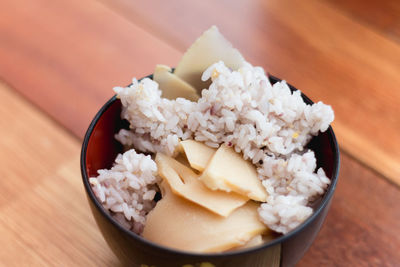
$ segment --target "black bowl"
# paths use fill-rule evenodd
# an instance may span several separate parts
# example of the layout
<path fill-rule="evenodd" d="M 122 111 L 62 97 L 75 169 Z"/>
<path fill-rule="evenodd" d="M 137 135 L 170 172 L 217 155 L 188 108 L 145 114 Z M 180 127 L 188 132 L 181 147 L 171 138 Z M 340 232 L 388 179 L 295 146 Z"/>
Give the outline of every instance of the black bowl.
<path fill-rule="evenodd" d="M 268 243 L 256 247 L 243 250 L 209 254 L 202 254 L 180 251 L 162 246 L 151 242 L 125 229 L 115 220 L 109 214 L 98 201 L 89 183 L 89 177 L 97 176 L 97 170 L 111 167 L 118 153 L 122 153 L 122 147 L 114 138 L 114 134 L 122 128 L 127 126 L 125 121 L 120 119 L 121 103 L 114 95 L 97 113 L 90 125 L 84 139 L 81 154 L 81 172 L 89 203 L 95 219 L 107 243 L 122 263 L 131 266 L 185 266 L 183 265 L 208 267 L 215 266 L 225 266 L 240 267 L 249 266 L 253 267 L 260 266 L 292 266 L 300 260 L 314 240 L 318 233 L 329 209 L 332 197 L 337 183 L 340 163 L 338 145 L 333 131 L 331 127 L 325 132 L 313 138 L 308 146 L 313 149 L 316 155 L 318 167 L 323 167 L 326 174 L 331 180 L 331 184 L 316 206 L 312 215 L 297 228 L 285 235 L 280 236 Z M 270 77 L 271 82 L 274 83 L 281 80 L 274 77 Z M 303 94 L 303 98 L 308 104 L 313 102 Z M 297 90 L 292 85 L 290 90 Z"/>

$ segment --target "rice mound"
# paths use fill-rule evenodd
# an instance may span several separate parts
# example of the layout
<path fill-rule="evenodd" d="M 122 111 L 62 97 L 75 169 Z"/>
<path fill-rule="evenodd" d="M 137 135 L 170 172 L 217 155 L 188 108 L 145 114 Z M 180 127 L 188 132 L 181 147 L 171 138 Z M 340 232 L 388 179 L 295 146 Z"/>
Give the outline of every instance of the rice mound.
<path fill-rule="evenodd" d="M 117 156 L 113 167 L 109 170 L 98 170 L 99 175 L 95 178 L 89 178 L 89 181 L 96 196 L 102 204 L 105 209 L 111 211 L 115 219 L 125 227 L 139 234 L 143 230 L 147 213 L 155 206 L 154 198 L 158 190 L 156 186 L 157 179 L 157 166 L 150 156 L 146 156 L 142 154 L 137 154 L 133 148 Z"/>
<path fill-rule="evenodd" d="M 316 159 L 313 151 L 304 149 L 311 138 L 319 133 L 327 130 L 334 117 L 331 107 L 320 102 L 308 106 L 302 99 L 300 90 L 292 93 L 285 81 L 278 82 L 272 85 L 263 69 L 247 63 L 237 71 L 232 71 L 222 62 L 217 62 L 208 68 L 202 75 L 203 82 L 211 78 L 212 83 L 209 88 L 202 91 L 201 97 L 196 103 L 179 97 L 175 101 L 162 98 L 158 84 L 149 78 L 138 81 L 134 78 L 131 85 L 125 88 L 119 87 L 114 88 L 123 105 L 122 118 L 130 122 L 130 130 L 123 129 L 115 136 L 117 140 L 127 147 L 146 153 L 162 152 L 173 156 L 180 140 L 193 139 L 203 142 L 210 147 L 218 147 L 223 143 L 234 147 L 235 151 L 243 153 L 243 157 L 255 164 L 260 178 L 269 195 L 266 203 L 261 204 L 259 211 L 260 219 L 271 229 L 281 233 L 288 233 L 312 214 L 312 208 L 308 206 L 314 199 L 323 194 L 330 182 L 322 168 L 316 169 Z M 147 167 L 152 169 L 148 173 L 138 160 L 134 168 L 127 168 L 126 162 L 119 155 L 114 167 L 110 170 L 99 170 L 99 177 L 90 179 L 97 182 L 93 187 L 96 194 L 106 209 L 111 210 L 116 217 L 136 233 L 140 233 L 141 228 L 136 225 L 144 225 L 146 215 L 154 206 L 154 199 L 147 199 L 150 193 L 153 194 L 157 179 L 155 162 L 146 156 Z M 132 175 L 139 179 L 145 176 L 142 187 L 136 190 L 122 185 L 126 183 L 123 178 L 111 178 L 112 184 L 105 177 L 127 177 Z M 115 194 L 126 195 L 133 194 L 138 202 L 130 202 L 131 198 L 117 203 L 126 208 L 113 208 L 108 202 L 111 197 L 111 203 L 118 198 Z M 142 204 L 140 212 L 137 208 L 138 204 Z M 101 191 L 108 191 L 105 196 Z M 136 158 L 142 156 L 135 153 Z"/>

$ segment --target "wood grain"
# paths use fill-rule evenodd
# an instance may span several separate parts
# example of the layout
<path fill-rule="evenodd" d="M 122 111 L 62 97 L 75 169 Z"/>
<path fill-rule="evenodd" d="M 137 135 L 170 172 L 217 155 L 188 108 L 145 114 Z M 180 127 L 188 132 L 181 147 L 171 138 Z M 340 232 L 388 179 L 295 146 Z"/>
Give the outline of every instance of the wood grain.
<path fill-rule="evenodd" d="M 391 32 L 399 31 L 395 1 L 386 0 L 377 5 L 371 1 L 350 0 L 353 3 L 311 0 L 299 1 L 279 0 L 257 1 L 177 1 L 83 0 L 59 1 L 29 0 L 13 1 L 0 1 L 0 77 L 14 88 L 0 84 L 0 158 L 2 162 L 0 188 L 0 266 L 116 266 L 118 261 L 105 244 L 88 208 L 80 178 L 78 158 L 82 136 L 95 112 L 112 94 L 111 87 L 129 83 L 132 76 L 140 77 L 151 72 L 156 63 L 175 65 L 189 44 L 212 24 L 216 24 L 249 61 L 294 84 L 312 98 L 332 105 L 336 113 L 334 128 L 343 151 L 341 176 L 330 212 L 319 236 L 298 266 L 397 266 L 399 262 L 400 232 L 399 215 L 400 189 L 384 180 L 383 175 L 398 183 L 400 179 L 400 143 L 395 141 L 400 128 L 398 109 L 400 102 L 400 47 Z M 33 103 L 28 102 L 14 91 L 19 92 Z M 365 3 L 367 11 L 358 10 Z M 45 113 L 40 112 L 35 105 L 39 106 Z"/>
<path fill-rule="evenodd" d="M 173 65 L 191 42 L 212 24 L 219 25 L 222 31 L 243 53 L 249 61 L 294 84 L 313 99 L 321 100 L 332 105 L 336 113 L 335 128 L 342 148 L 361 161 L 400 185 L 400 142 L 394 142 L 400 129 L 400 117 L 397 112 L 400 101 L 399 91 L 394 89 L 400 86 L 400 46 L 372 30 L 354 21 L 328 3 L 312 0 L 294 2 L 272 0 L 263 2 L 251 1 L 187 2 L 175 1 L 144 1 L 136 3 L 128 0 L 99 0 L 106 6 L 94 1 L 73 1 L 44 4 L 44 0 L 26 1 L 23 5 L 13 1 L 3 1 L 0 15 L 0 74 L 5 80 L 79 136 L 83 136 L 84 130 L 98 108 L 113 94 L 111 87 L 129 83 L 131 76 L 140 77 L 151 72 L 156 62 Z M 181 16 L 174 15 L 181 10 L 185 10 Z M 80 116 L 86 117 L 83 121 L 75 119 Z M 241 18 L 236 20 L 226 19 L 232 17 Z"/>
<path fill-rule="evenodd" d="M 400 43 L 400 1 L 394 0 L 376 1 L 378 0 L 326 0 L 332 5 L 348 14 L 356 20 L 369 26 L 369 27 L 394 40 Z"/>
<path fill-rule="evenodd" d="M 0 169 L 0 194 L 1 198 L 0 205 L 0 265 L 9 266 L 117 266 L 118 261 L 106 245 L 93 219 L 88 206 L 80 176 L 78 158 L 80 146 L 80 141 L 69 134 L 49 118 L 4 85 L 0 85 L 0 129 L 8 129 L 1 132 L 0 158 L 5 168 Z M 345 154 L 342 158 L 342 173 L 330 212 L 319 236 L 309 251 L 301 261 L 298 266 L 344 266 L 348 265 L 367 266 L 393 266 L 400 261 L 398 250 L 400 243 L 400 214 L 398 206 L 400 199 L 400 190 L 365 168 Z"/>
<path fill-rule="evenodd" d="M 162 1 L 145 1 L 137 3 L 127 0 L 99 0 L 134 23 L 139 24 L 183 52 L 204 29 L 215 23 L 252 64 L 264 66 L 267 71 L 294 84 L 314 100 L 321 100 L 333 106 L 336 116 L 334 127 L 342 148 L 353 156 L 400 185 L 400 142 L 393 142 L 400 131 L 400 117 L 397 110 L 400 103 L 400 78 L 400 45 L 360 23 L 353 21 L 351 16 L 326 2 L 316 0 L 296 1 L 280 0 L 258 1 L 217 1 L 185 2 L 174 0 L 166 2 Z M 184 10 L 182 16 L 174 16 L 179 10 Z"/>
<path fill-rule="evenodd" d="M 3 166 L 0 170 L 0 234 L 0 266 L 108 266 L 117 264 L 118 262 L 105 243 L 90 213 L 83 187 L 79 170 L 79 159 L 80 142 L 66 131 L 11 90 L 0 83 L 0 127 L 1 131 L 0 146 L 0 158 Z"/>
<path fill-rule="evenodd" d="M 124 86 L 130 83 L 133 76 L 139 77 L 152 73 L 156 63 L 174 65 L 180 57 L 180 53 L 155 37 L 95 1 L 81 1 L 77 0 L 67 1 L 24 0 L 20 1 L 0 1 L 0 75 L 6 81 L 60 122 L 78 136 L 82 137 L 87 126 L 96 112 L 113 94 L 112 88 L 117 85 Z M 84 120 L 77 120 L 76 117 L 84 117 Z"/>
<path fill-rule="evenodd" d="M 400 190 L 387 181 L 383 180 L 379 175 L 363 167 L 345 154 L 342 158 L 341 174 L 338 185 L 329 214 L 323 227 L 316 240 L 298 266 L 397 266 L 400 261 L 400 256 L 398 252 L 400 247 L 400 209 L 398 204 L 400 200 Z"/>

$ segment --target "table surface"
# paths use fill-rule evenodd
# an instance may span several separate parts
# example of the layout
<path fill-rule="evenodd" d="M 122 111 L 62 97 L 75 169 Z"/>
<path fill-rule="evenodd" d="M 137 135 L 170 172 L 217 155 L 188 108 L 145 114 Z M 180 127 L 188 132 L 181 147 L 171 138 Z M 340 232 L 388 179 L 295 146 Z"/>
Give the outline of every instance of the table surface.
<path fill-rule="evenodd" d="M 118 266 L 118 261 L 106 245 L 92 217 L 85 197 L 79 169 L 79 157 L 82 138 L 94 114 L 113 94 L 112 87 L 129 84 L 133 77 L 141 77 L 152 72 L 155 64 L 159 63 L 175 66 L 186 49 L 204 30 L 215 24 L 220 30 L 242 53 L 248 61 L 285 80 L 299 88 L 312 99 L 321 100 L 333 106 L 336 116 L 333 126 L 340 145 L 342 162 L 338 187 L 325 223 L 316 240 L 298 266 L 400 266 L 400 143 L 397 138 L 400 131 L 400 1 L 322 0 L 291 1 L 287 0 L 245 1 L 184 1 L 80 0 L 58 1 L 33 0 L 5 1 L 0 2 L 0 158 L 2 165 L 0 172 L 0 266 Z"/>

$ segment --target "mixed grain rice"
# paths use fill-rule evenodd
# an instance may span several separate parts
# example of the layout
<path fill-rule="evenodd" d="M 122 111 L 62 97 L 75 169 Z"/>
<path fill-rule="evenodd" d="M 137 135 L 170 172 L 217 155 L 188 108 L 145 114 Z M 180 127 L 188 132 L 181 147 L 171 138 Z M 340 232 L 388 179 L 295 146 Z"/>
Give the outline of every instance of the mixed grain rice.
<path fill-rule="evenodd" d="M 262 204 L 259 209 L 260 219 L 271 229 L 281 233 L 288 233 L 312 214 L 312 208 L 308 206 L 314 199 L 323 194 L 330 182 L 322 168 L 316 169 L 316 159 L 313 151 L 304 148 L 313 136 L 327 130 L 334 117 L 331 107 L 320 102 L 308 106 L 303 100 L 299 90 L 292 93 L 285 81 L 278 82 L 272 85 L 262 67 L 254 67 L 247 63 L 237 71 L 233 71 L 226 67 L 223 62 L 218 62 L 209 67 L 203 74 L 202 80 L 212 79 L 210 87 L 202 92 L 201 98 L 195 103 L 182 98 L 171 100 L 163 98 L 157 83 L 148 78 L 138 81 L 134 78 L 131 86 L 114 88 L 123 105 L 122 118 L 130 122 L 131 130 L 123 129 L 116 135 L 116 139 L 130 149 L 116 159 L 114 167 L 110 170 L 99 170 L 99 177 L 90 178 L 95 194 L 107 210 L 126 227 L 140 234 L 145 222 L 146 215 L 155 205 L 154 196 L 157 189 L 157 168 L 151 157 L 134 152 L 151 153 L 162 152 L 173 156 L 180 140 L 193 139 L 203 142 L 211 147 L 218 147 L 223 143 L 233 147 L 256 166 L 260 178 L 269 195 L 267 202 Z"/>

